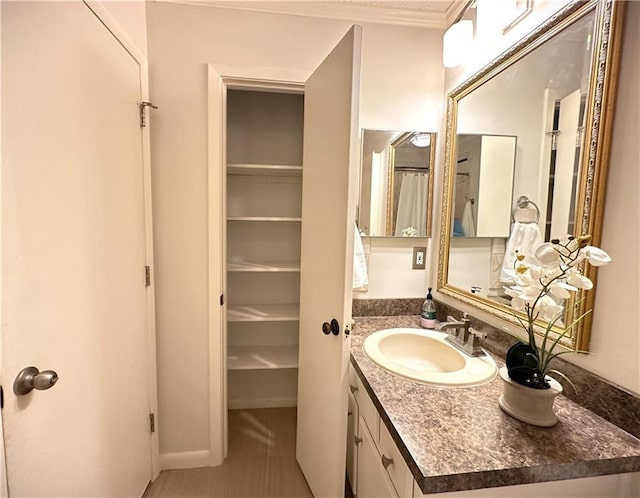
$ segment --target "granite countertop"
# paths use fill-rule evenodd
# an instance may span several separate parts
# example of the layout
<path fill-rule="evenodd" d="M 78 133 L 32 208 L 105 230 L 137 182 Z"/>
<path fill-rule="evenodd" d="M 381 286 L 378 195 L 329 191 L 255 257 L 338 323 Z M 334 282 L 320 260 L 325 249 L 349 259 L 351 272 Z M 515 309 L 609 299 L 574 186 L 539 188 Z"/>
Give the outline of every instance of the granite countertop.
<path fill-rule="evenodd" d="M 563 396 L 557 398 L 554 407 L 560 423 L 551 428 L 538 428 L 518 421 L 502 411 L 497 402 L 502 390 L 502 381 L 497 377 L 489 383 L 481 386 L 462 388 L 444 388 L 426 385 L 398 377 L 377 366 L 366 357 L 362 345 L 366 337 L 377 330 L 398 327 L 419 328 L 419 316 L 356 317 L 351 346 L 351 361 L 423 493 L 454 491 L 640 471 L 640 440 L 592 412 Z M 504 364 L 502 359 L 494 356 L 499 368 Z"/>

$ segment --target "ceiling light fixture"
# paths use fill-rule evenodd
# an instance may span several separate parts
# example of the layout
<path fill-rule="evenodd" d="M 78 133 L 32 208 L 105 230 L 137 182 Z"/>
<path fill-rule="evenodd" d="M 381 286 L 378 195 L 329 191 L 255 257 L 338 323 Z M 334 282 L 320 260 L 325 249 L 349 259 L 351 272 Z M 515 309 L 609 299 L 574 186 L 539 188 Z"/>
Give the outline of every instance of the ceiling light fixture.
<path fill-rule="evenodd" d="M 411 137 L 410 141 L 414 146 L 419 147 L 426 147 L 430 146 L 431 142 L 431 135 L 428 133 L 418 133 Z"/>
<path fill-rule="evenodd" d="M 469 20 L 461 20 L 450 26 L 443 36 L 443 63 L 445 67 L 454 67 L 459 65 L 464 62 L 466 54 L 470 51 L 473 40 L 473 21 Z"/>

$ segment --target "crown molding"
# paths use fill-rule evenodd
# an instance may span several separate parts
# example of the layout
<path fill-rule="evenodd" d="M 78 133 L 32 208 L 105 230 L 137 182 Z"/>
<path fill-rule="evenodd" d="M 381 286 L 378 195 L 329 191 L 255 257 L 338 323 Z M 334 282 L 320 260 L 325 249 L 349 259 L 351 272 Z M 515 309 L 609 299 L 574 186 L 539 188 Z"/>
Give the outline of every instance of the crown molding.
<path fill-rule="evenodd" d="M 327 1 L 281 1 L 205 0 L 150 0 L 157 3 L 167 3 L 250 11 L 345 20 L 353 22 L 390 24 L 396 25 L 437 29 L 447 29 L 450 18 L 457 14 L 458 10 L 451 14 L 449 9 L 445 12 L 432 12 L 381 7 L 372 7 Z"/>
<path fill-rule="evenodd" d="M 453 24 L 459 21 L 460 19 L 470 7 L 474 4 L 475 0 L 456 0 L 451 2 L 445 13 L 446 23 L 445 28 L 447 29 Z"/>

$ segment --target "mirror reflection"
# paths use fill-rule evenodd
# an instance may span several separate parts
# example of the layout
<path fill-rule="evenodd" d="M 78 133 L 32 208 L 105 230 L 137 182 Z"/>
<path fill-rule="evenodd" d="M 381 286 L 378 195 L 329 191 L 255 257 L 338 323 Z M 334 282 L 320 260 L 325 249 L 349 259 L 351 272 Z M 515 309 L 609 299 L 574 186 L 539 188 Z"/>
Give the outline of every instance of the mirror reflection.
<path fill-rule="evenodd" d="M 452 232 L 453 237 L 508 237 L 510 228 L 511 207 L 517 137 L 513 136 L 500 136 L 463 134 L 457 136 L 457 150 L 456 173 L 453 208 L 454 212 Z"/>
<path fill-rule="evenodd" d="M 599 245 L 602 227 L 607 161 L 611 124 L 618 51 L 614 30 L 623 11 L 617 8 L 604 9 L 604 2 L 571 3 L 449 94 L 447 102 L 447 135 L 438 276 L 438 291 L 505 320 L 516 323 L 503 287 L 512 282 L 516 249 L 522 257 L 533 253 L 540 243 L 570 235 L 590 234 L 594 245 Z M 593 307 L 594 293 L 578 294 L 574 300 L 558 302 L 565 307 L 565 316 L 553 327 L 557 333 L 562 323 L 569 324 Z M 590 313 L 562 339 L 562 344 L 587 350 L 592 317 Z M 501 161 L 483 160 L 483 150 L 490 150 L 493 141 L 501 144 Z M 587 267 L 584 274 L 595 282 L 596 270 Z M 539 320 L 539 331 L 544 330 L 546 323 Z"/>
<path fill-rule="evenodd" d="M 573 233 L 579 160 L 585 119 L 585 102 L 590 69 L 594 15 L 581 19 L 458 101 L 453 227 L 449 258 L 449 283 L 469 292 L 502 302 L 509 302 L 502 286 L 510 282 L 516 250 L 521 254 L 532 254 L 541 242 Z M 459 237 L 472 238 L 476 240 L 459 240 Z"/>
<path fill-rule="evenodd" d="M 433 183 L 433 171 L 436 134 L 428 132 L 402 131 L 363 130 L 362 141 L 362 158 L 360 174 L 360 192 L 357 221 L 360 232 L 363 236 L 396 237 L 431 237 L 431 214 Z"/>

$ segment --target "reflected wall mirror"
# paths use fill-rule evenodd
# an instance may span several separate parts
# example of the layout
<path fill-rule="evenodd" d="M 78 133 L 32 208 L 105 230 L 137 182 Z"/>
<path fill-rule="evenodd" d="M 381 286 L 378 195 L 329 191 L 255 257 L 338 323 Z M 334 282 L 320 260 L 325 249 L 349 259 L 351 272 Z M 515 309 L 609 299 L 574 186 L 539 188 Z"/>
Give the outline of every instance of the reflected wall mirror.
<path fill-rule="evenodd" d="M 513 323 L 517 323 L 504 290 L 510 279 L 503 271 L 513 263 L 510 248 L 516 235 L 528 234 L 517 242 L 522 252 L 532 252 L 541 242 L 567 235 L 592 234 L 592 245 L 600 246 L 605 188 L 623 11 L 623 3 L 605 0 L 570 3 L 510 49 L 451 92 L 447 100 L 447 126 L 438 276 L 438 288 L 440 292 Z M 595 290 L 563 302 L 565 313 L 559 324 L 568 324 L 593 306 Z M 590 313 L 561 341 L 565 346 L 587 351 L 592 319 Z M 584 273 L 595 282 L 595 268 L 588 265 Z M 540 321 L 540 331 L 547 325 Z"/>
<path fill-rule="evenodd" d="M 384 237 L 430 237 L 432 217 L 433 169 L 437 134 L 429 132 L 403 131 L 363 130 L 360 176 L 360 191 L 357 217 L 359 230 L 363 236 Z"/>

